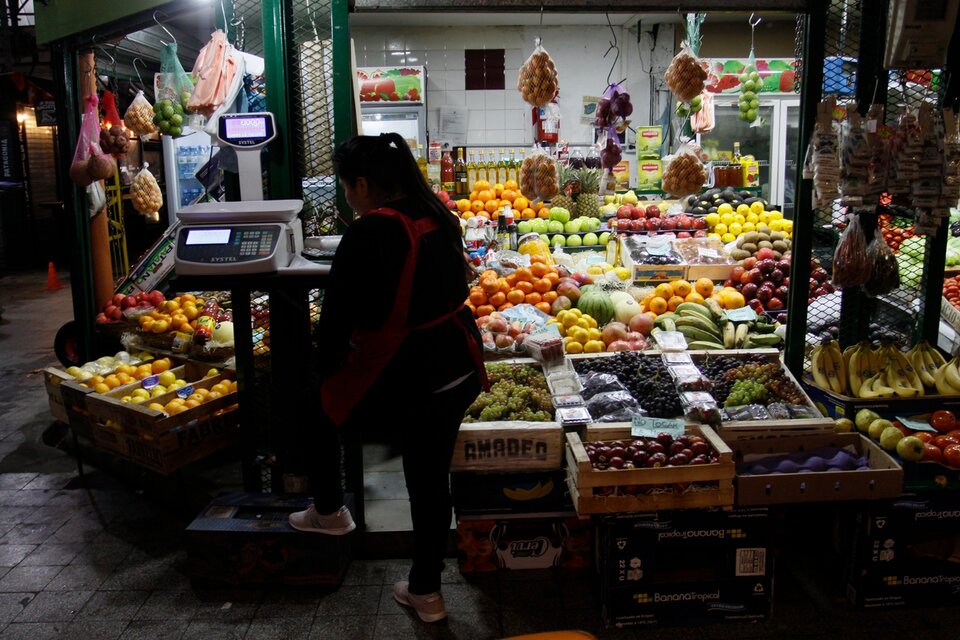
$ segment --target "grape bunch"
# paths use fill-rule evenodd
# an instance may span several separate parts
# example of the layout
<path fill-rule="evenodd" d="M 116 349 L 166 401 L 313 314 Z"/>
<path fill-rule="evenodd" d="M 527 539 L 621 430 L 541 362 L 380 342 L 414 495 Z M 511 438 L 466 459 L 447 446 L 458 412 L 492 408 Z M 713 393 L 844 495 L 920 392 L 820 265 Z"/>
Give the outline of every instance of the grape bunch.
<path fill-rule="evenodd" d="M 766 387 L 758 382 L 751 380 L 736 380 L 724 403 L 724 407 L 731 407 L 752 404 L 763 404 L 768 395 Z"/>
<path fill-rule="evenodd" d="M 539 370 L 526 365 L 516 366 L 500 363 L 487 366 L 488 377 L 491 384 L 490 391 L 481 393 L 467 410 L 463 422 L 484 422 L 513 420 L 534 421 L 551 421 L 553 417 L 553 408 L 551 396 L 547 388 L 545 378 Z"/>
<path fill-rule="evenodd" d="M 623 351 L 611 357 L 578 360 L 574 366 L 578 374 L 592 372 L 614 374 L 651 417 L 672 418 L 682 415 L 680 401 L 673 381 L 660 357 L 644 356 L 637 352 Z"/>
<path fill-rule="evenodd" d="M 727 356 L 710 357 L 696 364 L 714 383 L 714 396 L 718 402 L 726 404 L 727 397 L 732 394 L 737 381 L 752 381 L 764 387 L 767 392 L 765 403 L 778 402 L 802 405 L 807 403 L 801 390 L 785 373 L 778 362 L 768 360 L 766 356 L 756 355 L 744 359 Z"/>

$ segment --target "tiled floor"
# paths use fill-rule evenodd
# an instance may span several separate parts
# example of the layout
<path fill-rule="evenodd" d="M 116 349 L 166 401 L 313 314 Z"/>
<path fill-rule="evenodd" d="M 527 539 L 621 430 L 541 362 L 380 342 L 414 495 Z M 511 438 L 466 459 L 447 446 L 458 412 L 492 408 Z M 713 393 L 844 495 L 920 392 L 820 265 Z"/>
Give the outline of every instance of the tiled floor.
<path fill-rule="evenodd" d="M 791 547 L 778 560 L 775 610 L 770 622 L 643 630 L 600 630 L 598 596 L 590 577 L 545 571 L 502 573 L 465 579 L 452 561 L 443 575 L 443 590 L 450 616 L 446 622 L 425 626 L 391 599 L 392 582 L 404 577 L 408 566 L 404 560 L 353 561 L 342 587 L 336 590 L 194 590 L 187 575 L 182 533 L 189 519 L 183 502 L 159 499 L 177 492 L 144 476 L 111 473 L 91 467 L 86 486 L 77 481 L 75 459 L 49 444 L 55 444 L 39 369 L 50 362 L 52 336 L 71 313 L 68 290 L 49 294 L 43 291 L 44 274 L 0 278 L 0 299 L 6 307 L 0 329 L 0 639 L 181 639 L 262 638 L 327 640 L 437 638 L 490 640 L 516 634 L 570 628 L 589 630 L 601 638 L 709 640 L 724 638 L 804 638 L 858 640 L 889 638 L 960 639 L 960 608 L 862 612 L 848 607 L 839 588 L 831 554 L 817 555 L 830 541 L 817 540 Z M 406 501 L 395 490 L 399 468 L 394 457 L 371 457 L 367 482 L 376 507 L 386 513 L 406 514 Z M 208 477 L 192 478 L 202 490 Z"/>

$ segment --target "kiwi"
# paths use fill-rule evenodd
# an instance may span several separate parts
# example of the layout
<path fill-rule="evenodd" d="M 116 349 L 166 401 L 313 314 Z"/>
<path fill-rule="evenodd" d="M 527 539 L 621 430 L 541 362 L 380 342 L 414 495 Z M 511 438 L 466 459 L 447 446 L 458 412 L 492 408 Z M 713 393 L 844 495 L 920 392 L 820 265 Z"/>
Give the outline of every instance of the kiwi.
<path fill-rule="evenodd" d="M 744 243 L 740 248 L 745 251 L 749 252 L 750 256 L 754 254 L 758 251 L 758 245 L 753 243 Z"/>
<path fill-rule="evenodd" d="M 770 229 L 768 225 L 764 223 L 761 223 L 757 225 L 756 231 L 761 234 L 768 234 L 770 233 Z"/>
<path fill-rule="evenodd" d="M 743 249 L 733 249 L 731 252 L 731 257 L 735 260 L 740 261 L 752 256 L 752 253 Z"/>
<path fill-rule="evenodd" d="M 741 236 L 744 240 L 744 242 L 755 243 L 759 241 L 759 234 L 755 231 L 751 231 Z"/>
<path fill-rule="evenodd" d="M 783 255 L 781 252 L 774 250 L 774 257 L 778 260 L 782 259 Z"/>
<path fill-rule="evenodd" d="M 772 242 L 772 248 L 776 251 L 783 252 L 789 250 L 790 246 L 788 243 L 782 240 L 776 240 Z"/>
<path fill-rule="evenodd" d="M 757 247 L 760 248 L 766 248 L 773 249 L 773 246 L 771 242 L 761 240 L 761 241 L 757 243 Z"/>
<path fill-rule="evenodd" d="M 770 233 L 770 241 L 786 240 L 786 235 L 782 232 L 778 231 L 774 231 Z"/>
<path fill-rule="evenodd" d="M 760 233 L 759 235 L 758 242 L 771 242 L 771 238 L 770 238 L 769 234 L 764 233 Z"/>

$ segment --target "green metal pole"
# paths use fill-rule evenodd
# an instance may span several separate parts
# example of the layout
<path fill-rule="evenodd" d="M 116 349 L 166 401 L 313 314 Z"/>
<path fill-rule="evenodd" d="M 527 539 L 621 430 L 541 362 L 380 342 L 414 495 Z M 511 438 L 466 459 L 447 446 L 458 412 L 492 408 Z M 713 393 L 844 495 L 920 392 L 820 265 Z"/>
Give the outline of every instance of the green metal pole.
<path fill-rule="evenodd" d="M 90 219 L 84 191 L 70 182 L 66 182 L 61 192 L 64 199 L 64 210 L 73 221 L 73 236 L 70 271 L 70 280 L 77 341 L 78 356 L 84 361 L 90 360 L 94 349 L 93 321 L 97 313 L 94 293 L 90 238 Z M 73 156 L 73 147 L 79 131 L 76 115 L 83 112 L 78 107 L 77 75 L 74 55 L 63 43 L 53 45 L 51 65 L 55 75 L 55 91 L 57 105 L 57 138 L 60 175 L 69 176 L 69 166 Z"/>
<path fill-rule="evenodd" d="M 805 19 L 801 103 L 802 107 L 800 120 L 796 183 L 796 217 L 793 240 L 786 344 L 785 349 L 785 364 L 797 378 L 802 377 L 808 315 L 808 283 L 810 276 L 810 260 L 815 217 L 812 205 L 812 180 L 802 178 L 802 172 L 807 146 L 814 129 L 817 108 L 822 92 L 827 3 L 821 0 L 814 4 Z"/>
<path fill-rule="evenodd" d="M 352 78 L 349 21 L 349 0 L 332 0 L 331 7 L 333 62 L 334 111 L 334 146 L 352 137 L 356 129 L 354 118 L 353 99 L 355 78 Z M 336 185 L 336 204 L 339 214 L 337 224 L 340 234 L 344 229 L 343 220 L 351 220 L 354 214 L 346 201 L 342 188 L 337 180 Z"/>
<path fill-rule="evenodd" d="M 283 0 L 262 0 L 262 17 L 265 71 L 267 86 L 267 109 L 274 114 L 279 136 L 271 145 L 268 155 L 268 191 L 270 199 L 283 199 L 299 197 L 301 189 L 293 180 L 294 159 L 293 150 L 297 147 L 292 142 L 292 121 L 289 97 L 292 90 L 288 71 L 290 46 L 289 39 L 287 2 Z"/>
<path fill-rule="evenodd" d="M 932 236 L 927 236 L 926 242 L 923 277 L 923 291 L 920 298 L 922 315 L 919 330 L 920 338 L 927 340 L 930 344 L 934 345 L 938 343 L 940 328 L 941 308 L 940 301 L 943 295 L 943 284 L 947 241 L 950 234 L 948 217 L 942 217 L 940 221 L 936 234 Z"/>

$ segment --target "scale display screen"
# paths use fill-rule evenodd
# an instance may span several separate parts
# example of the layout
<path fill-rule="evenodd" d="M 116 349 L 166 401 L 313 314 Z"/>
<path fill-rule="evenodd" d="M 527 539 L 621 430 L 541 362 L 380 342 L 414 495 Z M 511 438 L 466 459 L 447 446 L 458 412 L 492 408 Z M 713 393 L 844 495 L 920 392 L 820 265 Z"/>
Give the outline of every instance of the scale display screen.
<path fill-rule="evenodd" d="M 258 117 L 243 117 L 241 118 L 231 118 L 226 121 L 226 137 L 230 139 L 246 138 L 267 137 L 267 123 L 266 119 Z"/>
<path fill-rule="evenodd" d="M 220 116 L 218 124 L 218 138 L 224 143 L 235 147 L 248 148 L 254 148 L 264 145 L 275 137 L 276 133 L 273 117 L 269 112 L 250 114 L 228 114 Z"/>
<path fill-rule="evenodd" d="M 185 244 L 189 246 L 194 245 L 224 245 L 230 242 L 231 231 L 228 227 L 227 229 L 189 229 Z"/>

